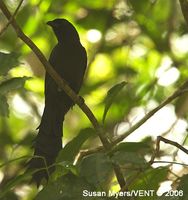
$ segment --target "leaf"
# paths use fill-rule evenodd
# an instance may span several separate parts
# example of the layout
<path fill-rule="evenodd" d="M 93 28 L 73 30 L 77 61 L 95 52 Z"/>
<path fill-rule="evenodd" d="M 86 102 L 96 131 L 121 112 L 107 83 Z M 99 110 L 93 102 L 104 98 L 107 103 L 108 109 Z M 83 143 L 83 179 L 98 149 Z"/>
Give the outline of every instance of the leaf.
<path fill-rule="evenodd" d="M 4 197 L 10 190 L 21 183 L 26 180 L 30 177 L 31 177 L 31 176 L 33 172 L 28 172 L 30 171 L 26 172 L 23 174 L 19 175 L 12 179 L 6 184 L 2 187 L 4 188 L 1 188 L 0 199 Z"/>
<path fill-rule="evenodd" d="M 143 156 L 139 155 L 138 153 L 130 152 L 118 151 L 120 152 L 116 152 L 111 158 L 114 162 L 121 165 L 130 164 L 140 166 L 147 165 L 147 164 Z"/>
<path fill-rule="evenodd" d="M 3 164 L 0 165 L 0 168 L 7 166 L 11 163 L 19 160 L 31 158 L 31 156 L 21 156 L 23 157 L 16 158 L 3 163 Z"/>
<path fill-rule="evenodd" d="M 117 84 L 110 89 L 107 93 L 107 95 L 104 101 L 105 103 L 105 107 L 103 115 L 103 124 L 104 122 L 108 111 L 118 94 L 123 88 L 127 83 L 124 81 L 122 82 Z"/>
<path fill-rule="evenodd" d="M 183 192 L 183 196 L 179 199 L 183 200 L 187 200 L 188 198 L 188 189 L 187 191 L 188 185 L 188 174 L 185 175 L 184 175 L 180 178 L 180 182 L 179 185 L 177 189 L 178 191 L 182 190 Z"/>
<path fill-rule="evenodd" d="M 146 151 L 150 149 L 150 148 L 149 144 L 148 144 L 144 142 L 125 142 L 121 143 L 114 147 L 114 150 L 113 148 L 112 153 L 119 151 L 132 152 L 138 152 L 142 150 Z"/>
<path fill-rule="evenodd" d="M 103 200 L 106 198 L 96 197 L 85 197 L 83 196 L 83 192 L 84 190 L 91 191 L 96 191 L 96 188 L 91 185 L 83 178 L 78 177 L 71 174 L 70 174 L 63 176 L 56 181 L 54 182 L 49 183 L 42 191 L 40 191 L 35 199 L 38 200 L 84 200 L 82 199 L 86 200 L 90 199 L 91 200 Z"/>
<path fill-rule="evenodd" d="M 0 75 L 6 75 L 10 69 L 11 69 L 19 64 L 18 57 L 19 59 L 19 55 L 15 53 L 6 53 L 0 52 Z"/>
<path fill-rule="evenodd" d="M 0 115 L 5 116 L 3 117 L 8 117 L 9 115 L 9 106 L 7 102 L 7 99 L 5 95 L 9 92 L 13 90 L 15 90 L 19 89 L 23 87 L 25 83 L 25 81 L 29 79 L 29 77 L 14 77 L 16 78 L 12 78 L 8 80 L 4 81 L 1 83 L 0 84 Z"/>
<path fill-rule="evenodd" d="M 86 157 L 82 160 L 79 167 L 80 171 L 80 175 L 85 178 L 88 182 L 97 187 L 98 187 L 102 184 L 107 185 L 109 178 L 113 170 L 112 164 L 108 157 L 104 154 L 102 153 L 98 153 Z"/>
<path fill-rule="evenodd" d="M 160 185 L 160 183 L 166 180 L 168 173 L 168 167 L 160 167 L 158 168 L 154 168 L 156 169 L 151 168 L 145 171 L 142 172 L 144 173 L 141 173 L 134 183 L 134 185 L 130 186 L 130 189 L 133 190 L 139 190 L 141 187 L 144 190 L 153 190 L 157 191 Z"/>
<path fill-rule="evenodd" d="M 27 80 L 31 77 L 15 77 L 8 80 L 4 81 L 0 84 L 0 94 L 3 95 L 4 95 L 13 90 L 17 90 L 18 89 L 23 88 L 24 85 L 26 80 Z"/>
<path fill-rule="evenodd" d="M 87 139 L 95 134 L 95 133 L 94 129 L 90 128 L 86 128 L 86 129 L 81 130 L 79 134 L 68 143 L 65 146 L 60 152 L 56 160 L 58 162 L 66 161 L 73 162 L 75 158 L 75 157 L 78 153 L 82 145 Z"/>
<path fill-rule="evenodd" d="M 133 8 L 135 12 L 143 13 L 144 15 L 144 12 L 148 10 L 151 3 L 150 0 L 145 0 L 139 1 L 135 0 L 131 0 L 129 1 Z"/>
<path fill-rule="evenodd" d="M 59 178 L 65 175 L 70 173 L 70 172 L 74 175 L 78 176 L 78 170 L 76 165 L 74 165 L 70 162 L 62 162 L 59 164 L 58 162 L 58 166 L 57 164 L 55 170 L 53 173 L 50 177 L 50 178 L 52 181 L 56 181 Z"/>
<path fill-rule="evenodd" d="M 2 200 L 19 200 L 18 196 L 13 192 L 15 191 L 9 191 L 5 194 L 7 195 L 3 198 L 0 199 Z"/>
<path fill-rule="evenodd" d="M 0 95 L 0 114 L 1 116 L 8 117 L 9 115 L 9 106 L 7 102 L 7 98 L 3 95 Z"/>

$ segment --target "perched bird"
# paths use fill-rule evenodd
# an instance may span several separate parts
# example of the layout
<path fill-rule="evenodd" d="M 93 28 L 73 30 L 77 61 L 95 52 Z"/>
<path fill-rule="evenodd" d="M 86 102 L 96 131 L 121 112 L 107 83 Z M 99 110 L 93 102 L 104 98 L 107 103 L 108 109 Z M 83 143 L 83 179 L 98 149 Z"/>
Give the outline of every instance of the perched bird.
<path fill-rule="evenodd" d="M 38 128 L 39 131 L 34 143 L 34 156 L 42 157 L 45 159 L 47 166 L 54 164 L 56 158 L 59 152 L 62 148 L 62 131 L 64 118 L 69 109 L 75 104 L 64 91 L 59 89 L 55 82 L 47 72 L 45 78 L 45 106 L 42 117 L 41 122 Z M 50 56 L 49 61 L 52 66 L 56 71 L 68 84 L 77 94 L 81 87 L 87 63 L 87 57 L 86 53 L 85 48 L 81 45 L 78 33 L 75 28 L 70 22 L 65 19 L 56 19 L 46 23 L 52 28 L 58 41 L 57 45 L 53 49 Z M 45 168 L 45 163 L 43 159 L 39 158 L 33 157 L 28 164 L 29 169 L 37 170 L 33 175 L 32 180 L 39 186 L 43 178 L 48 179 L 48 175 L 46 170 L 42 170 L 38 171 L 37 169 Z M 54 169 L 54 166 L 49 169 L 50 174 Z"/>

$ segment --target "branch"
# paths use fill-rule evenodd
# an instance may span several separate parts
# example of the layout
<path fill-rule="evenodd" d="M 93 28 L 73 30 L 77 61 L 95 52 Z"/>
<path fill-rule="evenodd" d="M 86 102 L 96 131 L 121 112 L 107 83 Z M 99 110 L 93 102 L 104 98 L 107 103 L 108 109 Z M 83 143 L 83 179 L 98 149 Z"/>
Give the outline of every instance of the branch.
<path fill-rule="evenodd" d="M 115 138 L 111 143 L 111 148 L 116 145 L 116 144 L 120 142 L 127 137 L 133 132 L 139 128 L 141 126 L 148 120 L 157 112 L 162 108 L 174 100 L 182 95 L 186 92 L 188 92 L 188 80 L 187 80 L 170 96 L 166 99 L 159 105 L 148 113 L 139 121 L 134 125 L 127 131 L 123 134 L 118 137 Z M 83 157 L 103 150 L 105 149 L 101 146 L 99 146 L 99 147 L 87 150 L 82 152 L 82 150 L 80 156 Z"/>
<path fill-rule="evenodd" d="M 177 165 L 181 165 L 187 167 L 188 167 L 188 164 L 180 163 L 181 162 L 167 161 L 153 161 L 153 163 L 157 163 L 168 164 L 172 165 L 176 164 Z"/>
<path fill-rule="evenodd" d="M 105 149 L 101 146 L 91 149 L 86 149 L 80 150 L 80 151 L 77 156 L 76 161 L 77 162 L 81 160 L 85 157 L 89 155 L 94 154 L 99 152 L 103 152 L 104 150 Z"/>
<path fill-rule="evenodd" d="M 188 154 L 188 150 L 178 143 L 167 139 L 163 137 L 159 136 L 157 138 L 156 145 L 156 149 L 152 157 L 151 156 L 151 161 L 150 159 L 149 163 L 152 164 L 157 161 L 154 161 L 154 160 L 159 152 L 160 148 L 160 142 L 163 141 L 165 143 L 170 144 L 176 147 L 181 150 L 187 154 Z"/>
<path fill-rule="evenodd" d="M 0 34 L 0 36 L 4 33 L 11 23 L 13 19 L 14 19 L 18 12 L 24 0 L 21 0 L 17 7 L 15 11 L 5 26 L 1 29 Z"/>
<path fill-rule="evenodd" d="M 105 137 L 103 136 L 101 128 L 97 120 L 91 111 L 88 107 L 84 102 L 84 100 L 75 93 L 69 86 L 66 82 L 66 81 L 61 78 L 60 76 L 53 68 L 44 56 L 37 46 L 33 43 L 31 39 L 24 34 L 21 29 L 18 25 L 13 17 L 11 17 L 11 15 L 6 6 L 1 0 L 0 2 L 0 7 L 2 11 L 9 21 L 12 18 L 11 24 L 16 32 L 18 37 L 31 48 L 31 49 L 36 55 L 44 66 L 46 70 L 52 78 L 53 78 L 60 88 L 62 88 L 66 93 L 81 109 L 87 116 L 98 133 L 102 143 L 105 147 L 107 147 L 109 143 Z"/>
<path fill-rule="evenodd" d="M 188 82 L 188 81 L 185 81 L 172 95 L 165 100 L 158 106 L 152 110 L 147 114 L 138 122 L 130 128 L 130 129 L 120 136 L 114 139 L 111 144 L 113 146 L 120 142 L 127 137 L 133 132 L 141 126 L 157 112 L 162 108 L 186 92 L 187 92 Z M 187 24 L 188 26 L 188 1 L 186 0 L 179 0 L 184 17 Z M 89 150 L 88 150 L 86 154 L 88 155 L 93 153 L 93 152 L 102 150 L 103 148 L 102 146 L 95 149 Z"/>
<path fill-rule="evenodd" d="M 66 93 L 80 108 L 86 115 L 92 124 L 94 128 L 95 128 L 103 146 L 106 151 L 109 151 L 111 146 L 109 141 L 105 136 L 104 132 L 99 123 L 92 112 L 89 108 L 84 102 L 83 98 L 78 96 L 69 86 L 64 79 L 62 79 L 60 75 L 56 72 L 47 60 L 38 47 L 34 44 L 30 38 L 25 35 L 19 26 L 14 18 L 11 14 L 2 0 L 0 0 L 0 7 L 3 13 L 9 21 L 13 27 L 19 38 L 26 44 L 30 47 L 30 48 L 36 55 L 44 66 L 48 74 L 52 77 L 59 87 L 63 89 Z M 119 167 L 120 166 L 114 166 L 114 171 L 116 175 L 117 180 L 121 188 L 125 185 L 125 181 L 122 173 Z"/>

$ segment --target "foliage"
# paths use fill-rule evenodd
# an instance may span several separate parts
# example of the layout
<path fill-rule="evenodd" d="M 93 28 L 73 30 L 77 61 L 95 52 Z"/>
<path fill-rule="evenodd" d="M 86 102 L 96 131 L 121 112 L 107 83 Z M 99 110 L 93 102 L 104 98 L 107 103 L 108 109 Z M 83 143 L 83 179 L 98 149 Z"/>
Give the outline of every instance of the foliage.
<path fill-rule="evenodd" d="M 34 185 L 29 183 L 31 174 L 25 171 L 25 165 L 32 152 L 33 139 L 36 133 L 35 129 L 40 122 L 44 99 L 43 92 L 43 84 L 44 70 L 34 53 L 22 42 L 18 39 L 10 25 L 1 36 L 0 45 L 0 161 L 0 199 L 23 200 L 35 199 L 39 200 L 48 199 L 67 199 L 93 199 L 97 200 L 118 199 L 113 196 L 100 196 L 102 191 L 108 193 L 108 191 L 118 192 L 120 188 L 114 173 L 114 166 L 119 165 L 130 191 L 146 190 L 155 190 L 155 196 L 134 197 L 133 199 L 151 200 L 174 199 L 179 200 L 188 199 L 187 186 L 187 174 L 186 155 L 166 144 L 161 147 L 156 159 L 163 161 L 171 161 L 167 164 L 157 163 L 150 165 L 149 161 L 155 150 L 156 135 L 168 137 L 186 147 L 187 143 L 187 108 L 188 96 L 186 92 L 160 111 L 140 127 L 119 143 L 114 145 L 110 151 L 106 152 L 97 146 L 101 145 L 95 129 L 91 128 L 91 124 L 82 111 L 76 106 L 67 114 L 64 124 L 64 131 L 63 142 L 65 146 L 59 154 L 55 164 L 57 168 L 50 177 L 49 182 L 39 192 Z M 88 58 L 88 66 L 84 84 L 80 93 L 99 121 L 105 133 L 104 137 L 108 137 L 112 141 L 129 130 L 147 113 L 162 102 L 187 79 L 188 74 L 187 61 L 188 50 L 187 46 L 188 38 L 186 25 L 177 1 L 167 0 L 108 0 L 104 1 L 98 0 L 93 1 L 89 0 L 68 1 L 64 0 L 30 0 L 23 3 L 16 17 L 17 21 L 21 28 L 35 43 L 41 49 L 47 58 L 56 42 L 53 32 L 46 26 L 46 22 L 55 18 L 66 18 L 74 24 L 80 35 L 82 43 L 87 48 Z M 8 1 L 4 1 L 13 14 L 19 1 Z M 91 197 L 83 197 L 83 190 L 99 192 Z M 0 13 L 0 27 L 4 27 L 7 22 L 4 16 Z M 175 192 L 166 197 L 169 187 L 174 191 L 179 191 L 177 196 Z M 167 189 L 160 186 L 165 183 L 169 183 Z M 158 192 L 162 195 L 157 197 Z"/>

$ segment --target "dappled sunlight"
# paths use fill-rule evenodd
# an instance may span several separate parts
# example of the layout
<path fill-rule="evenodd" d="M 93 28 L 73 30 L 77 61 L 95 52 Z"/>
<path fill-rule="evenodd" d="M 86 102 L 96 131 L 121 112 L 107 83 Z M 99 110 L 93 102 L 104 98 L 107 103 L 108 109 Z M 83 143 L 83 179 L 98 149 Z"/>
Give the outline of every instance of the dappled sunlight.
<path fill-rule="evenodd" d="M 153 116 L 144 124 L 139 128 L 132 134 L 126 138 L 126 141 L 139 141 L 143 139 L 147 136 L 151 136 L 154 138 L 158 137 L 157 136 L 162 134 L 169 130 L 169 129 L 177 119 L 174 111 L 174 107 L 171 105 L 170 105 L 163 108 L 159 111 Z M 145 116 L 146 113 L 144 109 L 142 108 L 134 108 L 130 114 L 129 119 L 129 123 L 131 126 L 138 122 L 141 118 Z M 175 127 L 177 127 L 175 130 L 175 132 L 178 136 L 179 134 L 179 139 L 183 139 L 183 135 L 187 127 L 187 123 L 179 122 L 181 123 L 177 123 Z M 126 122 L 125 127 L 125 132 L 126 130 L 127 124 Z M 177 128 L 181 125 L 181 129 Z M 177 138 L 176 137 L 175 135 L 175 138 L 171 137 L 173 139 Z M 121 132 L 123 132 L 122 129 L 121 127 Z M 173 135 L 174 135 L 174 133 L 170 133 Z"/>
<path fill-rule="evenodd" d="M 176 67 L 172 66 L 172 60 L 168 57 L 164 57 L 162 60 L 161 64 L 157 70 L 156 72 L 156 76 L 158 79 L 158 84 L 162 86 L 168 86 L 174 83 L 178 80 L 180 76 L 180 72 L 179 71 Z"/>
<path fill-rule="evenodd" d="M 99 54 L 95 59 L 95 60 L 92 64 L 90 68 L 89 74 L 88 75 L 88 79 L 92 79 L 95 82 L 97 82 L 101 80 L 110 79 L 108 78 L 113 77 L 113 74 L 112 63 L 109 57 L 105 55 L 101 54 Z"/>
<path fill-rule="evenodd" d="M 33 78 L 27 81 L 25 85 L 25 88 L 33 92 L 35 92 L 43 95 L 44 91 L 44 81 L 41 79 L 36 77 L 34 78 Z"/>
<path fill-rule="evenodd" d="M 179 56 L 181 56 L 181 54 L 187 54 L 188 50 L 188 46 L 184 44 L 187 44 L 188 42 L 188 34 L 186 34 L 180 37 L 176 35 L 175 34 L 172 38 L 171 44 L 172 42 L 172 49 L 176 55 L 177 54 Z"/>
<path fill-rule="evenodd" d="M 180 73 L 178 69 L 174 67 L 172 67 L 165 72 L 159 77 L 158 84 L 162 86 L 168 86 L 172 84 L 177 81 L 180 75 Z"/>
<path fill-rule="evenodd" d="M 15 110 L 15 114 L 21 118 L 24 118 L 29 115 L 31 116 L 31 109 L 29 105 L 18 95 L 15 95 L 12 101 L 14 110 Z"/>
<path fill-rule="evenodd" d="M 167 181 L 163 182 L 160 186 L 160 187 L 157 192 L 158 195 L 160 196 L 165 192 L 169 191 L 173 188 L 171 186 L 173 182 L 171 181 Z"/>
<path fill-rule="evenodd" d="M 92 29 L 88 31 L 87 34 L 87 38 L 89 42 L 94 43 L 98 42 L 101 38 L 102 37 L 101 32 L 95 29 Z"/>

